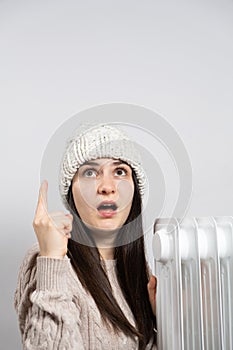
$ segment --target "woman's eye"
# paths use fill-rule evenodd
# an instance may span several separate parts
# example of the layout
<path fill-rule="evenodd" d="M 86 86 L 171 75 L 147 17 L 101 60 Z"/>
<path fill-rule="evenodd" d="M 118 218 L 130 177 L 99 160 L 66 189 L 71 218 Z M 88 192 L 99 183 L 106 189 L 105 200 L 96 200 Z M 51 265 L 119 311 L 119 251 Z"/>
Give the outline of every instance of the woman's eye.
<path fill-rule="evenodd" d="M 92 169 L 88 169 L 84 171 L 83 176 L 88 177 L 95 177 L 96 175 L 96 171 Z"/>
<path fill-rule="evenodd" d="M 116 172 L 115 172 L 117 176 L 123 176 L 127 175 L 127 170 L 122 168 L 120 168 L 116 169 Z"/>

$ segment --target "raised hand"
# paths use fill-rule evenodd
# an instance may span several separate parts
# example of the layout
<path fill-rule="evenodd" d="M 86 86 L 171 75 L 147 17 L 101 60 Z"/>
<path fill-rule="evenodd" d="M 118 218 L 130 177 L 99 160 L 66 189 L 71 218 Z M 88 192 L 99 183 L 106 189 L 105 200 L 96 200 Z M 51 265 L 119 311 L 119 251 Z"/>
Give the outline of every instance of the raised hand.
<path fill-rule="evenodd" d="M 67 252 L 67 248 L 68 240 L 71 236 L 70 234 L 72 227 L 73 216 L 60 211 L 56 212 L 48 213 L 47 197 L 48 185 L 47 181 L 43 181 L 40 188 L 37 206 L 33 223 L 33 227 L 37 237 L 39 243 L 40 249 L 40 255 L 55 258 L 63 258 Z"/>

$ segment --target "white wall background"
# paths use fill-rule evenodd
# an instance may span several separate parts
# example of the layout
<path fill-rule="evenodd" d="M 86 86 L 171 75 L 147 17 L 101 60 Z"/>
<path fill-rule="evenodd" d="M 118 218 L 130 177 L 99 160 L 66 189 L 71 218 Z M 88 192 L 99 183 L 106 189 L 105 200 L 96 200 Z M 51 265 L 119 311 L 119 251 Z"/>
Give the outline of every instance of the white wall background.
<path fill-rule="evenodd" d="M 19 265 L 27 249 L 35 240 L 31 223 L 33 218 L 39 186 L 40 165 L 44 150 L 52 134 L 65 120 L 82 110 L 98 104 L 114 102 L 124 102 L 145 106 L 163 115 L 181 137 L 189 153 L 193 170 L 193 196 L 187 216 L 233 215 L 233 171 L 232 156 L 233 140 L 232 136 L 233 120 L 233 1 L 229 0 L 123 1 L 76 1 L 43 1 L 21 1 L 1 0 L 0 5 L 0 58 L 1 172 L 1 285 L 0 289 L 1 311 L 1 349 L 21 349 L 17 322 L 13 307 L 13 296 Z"/>

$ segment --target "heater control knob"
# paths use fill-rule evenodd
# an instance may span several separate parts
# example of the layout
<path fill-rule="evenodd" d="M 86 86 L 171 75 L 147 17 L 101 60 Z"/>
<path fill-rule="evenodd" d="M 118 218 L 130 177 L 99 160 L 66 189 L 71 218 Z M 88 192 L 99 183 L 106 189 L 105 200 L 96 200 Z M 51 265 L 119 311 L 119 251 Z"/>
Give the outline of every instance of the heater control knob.
<path fill-rule="evenodd" d="M 152 246 L 153 244 L 153 254 L 156 261 L 164 262 L 164 263 L 168 261 L 172 256 L 172 243 L 168 233 L 167 233 L 165 229 L 160 229 L 154 234 L 153 239 Z"/>

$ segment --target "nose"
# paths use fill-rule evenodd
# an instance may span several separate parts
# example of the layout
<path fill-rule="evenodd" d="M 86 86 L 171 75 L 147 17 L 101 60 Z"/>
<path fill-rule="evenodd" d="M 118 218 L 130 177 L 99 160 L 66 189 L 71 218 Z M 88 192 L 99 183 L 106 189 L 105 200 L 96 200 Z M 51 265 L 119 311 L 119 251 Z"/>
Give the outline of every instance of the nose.
<path fill-rule="evenodd" d="M 98 194 L 112 194 L 116 192 L 116 185 L 114 180 L 111 176 L 103 174 L 100 178 L 98 183 L 97 186 L 97 190 Z"/>

